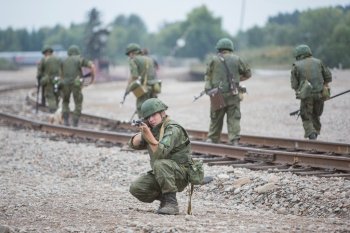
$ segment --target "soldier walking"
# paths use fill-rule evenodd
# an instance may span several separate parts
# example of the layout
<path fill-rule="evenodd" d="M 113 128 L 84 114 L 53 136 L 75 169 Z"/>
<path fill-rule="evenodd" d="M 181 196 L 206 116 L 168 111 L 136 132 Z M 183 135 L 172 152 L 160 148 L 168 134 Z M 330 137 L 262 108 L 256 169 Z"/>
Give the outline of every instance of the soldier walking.
<path fill-rule="evenodd" d="M 157 94 L 161 93 L 161 82 L 156 77 L 156 70 L 153 59 L 143 54 L 139 45 L 134 43 L 132 43 L 127 46 L 125 54 L 129 57 L 129 67 L 131 76 L 129 80 L 126 93 L 133 92 L 136 98 L 136 107 L 139 118 L 141 118 L 141 107 L 142 103 L 148 99 L 153 98 L 157 98 Z"/>
<path fill-rule="evenodd" d="M 223 126 L 223 122 L 225 114 L 227 118 L 227 124 L 229 143 L 233 145 L 238 145 L 240 137 L 240 121 L 241 117 L 240 106 L 241 99 L 240 91 L 242 91 L 239 85 L 241 81 L 248 80 L 251 76 L 251 71 L 248 65 L 241 60 L 239 56 L 233 54 L 234 47 L 233 46 L 233 42 L 227 38 L 222 38 L 217 43 L 216 48 L 218 53 L 211 58 L 207 66 L 205 77 L 205 87 L 206 93 L 211 97 L 210 119 L 210 123 L 207 142 L 217 143 L 219 142 Z"/>
<path fill-rule="evenodd" d="M 45 98 L 48 104 L 49 111 L 52 113 L 56 111 L 58 107 L 59 96 L 59 90 L 58 88 L 60 80 L 60 71 L 61 63 L 60 59 L 53 55 L 53 51 L 52 47 L 48 46 L 44 46 L 41 53 L 45 56 L 41 60 L 38 65 L 37 75 L 37 79 L 39 83 L 42 87 Z"/>
<path fill-rule="evenodd" d="M 83 101 L 83 96 L 82 92 L 83 82 L 82 67 L 87 67 L 91 69 L 91 74 L 92 78 L 90 84 L 93 83 L 96 72 L 93 62 L 86 59 L 80 56 L 80 51 L 77 45 L 72 45 L 68 50 L 68 57 L 63 61 L 62 66 L 63 85 L 62 92 L 63 97 L 62 110 L 62 114 L 65 126 L 69 126 L 69 113 L 70 111 L 69 107 L 70 97 L 72 93 L 75 105 L 75 108 L 73 114 L 73 126 L 77 127 L 79 122 L 79 118 L 81 114 Z"/>
<path fill-rule="evenodd" d="M 303 124 L 303 127 L 305 132 L 304 137 L 314 141 L 320 133 L 321 127 L 320 116 L 322 115 L 324 106 L 324 101 L 330 97 L 330 93 L 328 83 L 332 82 L 332 75 L 328 68 L 322 63 L 322 61 L 313 57 L 311 50 L 308 45 L 300 45 L 295 48 L 294 57 L 295 55 L 296 60 L 293 64 L 291 72 L 291 86 L 295 91 L 297 99 L 300 99 L 300 113 Z"/>

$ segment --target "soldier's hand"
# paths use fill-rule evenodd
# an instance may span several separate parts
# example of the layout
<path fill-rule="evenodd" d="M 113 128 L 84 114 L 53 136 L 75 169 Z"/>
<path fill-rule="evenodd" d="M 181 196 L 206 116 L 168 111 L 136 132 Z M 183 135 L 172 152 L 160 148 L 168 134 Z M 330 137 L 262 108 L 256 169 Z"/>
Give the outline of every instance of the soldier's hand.
<path fill-rule="evenodd" d="M 158 145 L 158 142 L 153 135 L 150 129 L 147 125 L 148 124 L 142 123 L 141 122 L 140 128 L 139 126 L 142 135 L 143 137 L 149 144 L 154 145 Z"/>

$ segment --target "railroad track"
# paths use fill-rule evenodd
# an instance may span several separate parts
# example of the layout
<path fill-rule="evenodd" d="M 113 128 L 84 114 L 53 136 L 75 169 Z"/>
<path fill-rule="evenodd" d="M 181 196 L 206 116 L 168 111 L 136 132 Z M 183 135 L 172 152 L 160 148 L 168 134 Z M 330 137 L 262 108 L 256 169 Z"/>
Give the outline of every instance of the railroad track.
<path fill-rule="evenodd" d="M 199 140 L 205 139 L 208 132 L 192 130 L 188 130 L 190 136 L 192 140 L 192 150 L 195 156 L 200 157 L 209 165 L 228 165 L 236 167 L 245 167 L 251 169 L 267 169 L 271 172 L 292 172 L 299 175 L 314 175 L 328 177 L 340 176 L 350 178 L 350 158 L 349 154 L 350 148 L 350 144 L 317 141 L 299 140 L 283 138 L 261 137 L 245 135 L 241 136 L 241 146 L 233 146 L 222 143 L 218 144 L 207 143 Z M 0 118 L 4 121 L 12 124 L 62 135 L 112 143 L 118 145 L 125 144 L 130 138 L 135 131 L 135 127 L 132 127 L 129 122 L 123 122 L 91 115 L 82 114 L 81 121 L 87 124 L 98 124 L 106 130 L 95 130 L 48 124 L 9 114 L 0 113 Z M 35 95 L 32 90 L 28 95 L 27 100 L 29 104 L 35 104 Z M 227 141 L 227 136 L 225 133 L 222 137 L 223 142 Z M 40 110 L 46 111 L 46 108 L 40 107 Z M 113 132 L 116 130 L 120 132 Z"/>

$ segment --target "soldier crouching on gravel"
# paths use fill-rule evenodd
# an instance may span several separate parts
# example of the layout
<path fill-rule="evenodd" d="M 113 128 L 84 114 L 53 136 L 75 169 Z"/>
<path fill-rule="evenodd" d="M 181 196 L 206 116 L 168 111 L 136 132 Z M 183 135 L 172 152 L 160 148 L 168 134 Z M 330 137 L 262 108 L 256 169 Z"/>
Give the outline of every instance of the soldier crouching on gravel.
<path fill-rule="evenodd" d="M 141 107 L 141 111 L 144 121 L 139 125 L 140 132 L 133 136 L 128 143 L 130 147 L 138 150 L 147 149 L 150 156 L 150 162 L 152 170 L 143 175 L 134 181 L 130 187 L 130 193 L 142 202 L 150 203 L 157 199 L 161 202 L 157 213 L 173 215 L 179 214 L 179 209 L 176 196 L 176 192 L 182 192 L 189 183 L 188 177 L 189 167 L 192 162 L 191 147 L 190 141 L 186 130 L 176 122 L 172 120 L 166 115 L 165 111 L 168 107 L 163 102 L 156 98 L 152 98 L 145 101 Z"/>

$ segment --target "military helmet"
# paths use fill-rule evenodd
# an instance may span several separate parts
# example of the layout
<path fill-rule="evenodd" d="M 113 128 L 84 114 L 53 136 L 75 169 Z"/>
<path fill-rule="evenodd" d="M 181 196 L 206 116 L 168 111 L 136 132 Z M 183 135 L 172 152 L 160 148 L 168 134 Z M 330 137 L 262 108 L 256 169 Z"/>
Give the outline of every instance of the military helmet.
<path fill-rule="evenodd" d="M 68 54 L 69 56 L 74 55 L 80 55 L 80 50 L 78 46 L 76 45 L 71 45 L 68 50 Z"/>
<path fill-rule="evenodd" d="M 232 51 L 234 50 L 233 42 L 229 39 L 227 38 L 223 38 L 219 40 L 216 45 L 216 49 L 218 50 L 222 50 L 224 49 Z"/>
<path fill-rule="evenodd" d="M 310 50 L 309 46 L 302 44 L 303 45 L 298 45 L 295 49 L 294 54 L 295 58 L 297 58 L 301 56 L 310 56 L 312 55 L 311 48 Z"/>
<path fill-rule="evenodd" d="M 157 98 L 151 98 L 147 100 L 141 105 L 141 113 L 143 118 L 145 119 L 149 117 L 155 113 L 163 111 L 167 109 L 169 107 L 162 102 L 162 101 Z"/>
<path fill-rule="evenodd" d="M 49 51 L 49 52 L 53 52 L 53 50 L 51 46 L 45 45 L 42 49 L 42 54 L 44 54 Z"/>
<path fill-rule="evenodd" d="M 138 44 L 134 43 L 130 43 L 130 45 L 129 43 L 126 49 L 125 54 L 126 55 L 127 55 L 131 52 L 140 52 L 141 50 L 140 46 Z"/>

